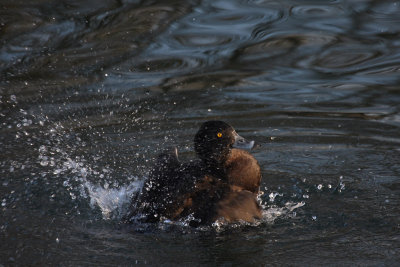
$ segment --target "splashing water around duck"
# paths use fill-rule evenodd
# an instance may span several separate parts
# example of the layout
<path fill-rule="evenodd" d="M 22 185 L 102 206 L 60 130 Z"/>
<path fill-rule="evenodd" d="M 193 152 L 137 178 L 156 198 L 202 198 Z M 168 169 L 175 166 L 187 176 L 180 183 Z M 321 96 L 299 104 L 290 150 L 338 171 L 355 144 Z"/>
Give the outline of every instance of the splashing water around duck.
<path fill-rule="evenodd" d="M 140 178 L 136 176 L 128 175 L 126 184 L 121 184 L 115 181 L 112 168 L 108 167 L 100 167 L 95 164 L 89 162 L 82 157 L 76 156 L 73 158 L 61 144 L 62 133 L 59 133 L 53 145 L 42 145 L 39 149 L 38 163 L 42 166 L 52 168 L 52 174 L 56 176 L 62 175 L 64 179 L 63 186 L 67 190 L 72 201 L 77 201 L 77 199 L 88 199 L 91 209 L 100 209 L 103 219 L 108 220 L 119 220 L 126 215 L 131 205 L 135 205 L 138 203 L 131 203 L 131 199 L 142 191 L 147 189 L 142 187 L 146 178 Z M 257 193 L 261 209 L 261 216 L 258 221 L 254 221 L 250 224 L 257 225 L 262 222 L 269 223 L 273 223 L 277 218 L 288 216 L 296 209 L 303 206 L 304 202 L 294 202 L 288 201 L 283 207 L 273 206 L 269 206 L 260 199 L 263 192 Z M 193 213 L 189 213 L 175 221 L 168 220 L 168 217 L 160 216 L 158 221 L 169 224 L 177 224 L 185 226 L 189 226 L 191 221 L 196 220 Z M 225 220 L 217 220 L 211 225 L 215 228 L 219 228 L 227 224 Z M 84 142 L 78 137 L 76 137 L 76 145 L 84 145 Z M 107 176 L 107 181 L 102 184 L 98 182 L 93 182 L 93 179 L 102 180 Z M 53 135 L 58 132 L 57 127 L 49 129 Z M 243 220 L 239 219 L 237 222 L 247 224 Z M 244 139 L 240 139 L 241 143 L 244 144 Z M 143 214 L 138 215 L 143 217 Z M 172 194 L 172 192 L 167 193 Z"/>

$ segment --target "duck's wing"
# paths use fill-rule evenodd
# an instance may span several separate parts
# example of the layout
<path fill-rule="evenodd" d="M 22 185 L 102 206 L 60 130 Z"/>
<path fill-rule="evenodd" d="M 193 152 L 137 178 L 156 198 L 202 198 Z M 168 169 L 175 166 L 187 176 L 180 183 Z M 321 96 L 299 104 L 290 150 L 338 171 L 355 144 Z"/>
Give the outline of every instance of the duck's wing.
<path fill-rule="evenodd" d="M 179 169 L 180 163 L 178 157 L 178 151 L 176 147 L 170 147 L 158 155 L 156 161 L 143 185 L 141 192 L 132 198 L 129 212 L 127 216 L 129 219 L 135 216 L 139 215 L 143 217 L 145 221 L 158 221 L 161 216 L 165 216 L 166 210 L 168 209 L 167 205 L 174 193 L 173 180 L 177 179 L 177 170 Z"/>
<path fill-rule="evenodd" d="M 171 147 L 166 149 L 161 153 L 157 156 L 157 159 L 155 164 L 153 168 L 153 171 L 155 171 L 159 168 L 169 168 L 167 169 L 176 168 L 180 163 L 178 157 L 178 151 L 177 147 Z"/>

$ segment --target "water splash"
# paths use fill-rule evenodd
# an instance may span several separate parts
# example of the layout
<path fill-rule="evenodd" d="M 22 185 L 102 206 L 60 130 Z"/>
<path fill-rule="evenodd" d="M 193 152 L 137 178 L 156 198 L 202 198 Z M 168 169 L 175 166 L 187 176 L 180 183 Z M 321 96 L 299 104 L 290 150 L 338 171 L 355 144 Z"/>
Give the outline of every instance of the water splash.
<path fill-rule="evenodd" d="M 262 218 L 253 222 L 238 221 L 233 223 L 229 222 L 222 218 L 218 219 L 213 223 L 209 226 L 200 226 L 195 229 L 201 231 L 208 231 L 211 229 L 217 232 L 222 232 L 226 230 L 244 227 L 245 226 L 251 226 L 256 227 L 262 224 L 272 224 L 279 218 L 288 218 L 288 219 L 296 217 L 296 213 L 295 210 L 304 206 L 306 202 L 297 202 L 287 201 L 283 207 L 279 207 L 275 205 L 271 206 L 264 205 L 261 202 L 262 213 Z M 182 218 L 178 221 L 172 221 L 168 219 L 163 220 L 157 225 L 161 229 L 165 229 L 172 225 L 179 226 L 185 228 L 190 228 L 190 222 L 195 219 L 192 213 L 187 216 L 188 217 Z"/>
<path fill-rule="evenodd" d="M 117 188 L 105 188 L 99 185 L 95 185 L 90 183 L 86 181 L 84 185 L 88 192 L 90 199 L 90 203 L 93 208 L 99 207 L 102 213 L 103 219 L 121 219 L 127 212 L 132 196 L 140 191 L 143 185 L 143 180 L 137 180 L 128 185 Z"/>
<path fill-rule="evenodd" d="M 37 162 L 42 167 L 46 167 L 46 170 L 42 171 L 42 176 L 48 176 L 54 178 L 59 178 L 62 185 L 73 201 L 84 199 L 88 200 L 90 206 L 93 210 L 100 209 L 103 219 L 107 220 L 112 219 L 121 219 L 126 213 L 133 195 L 141 190 L 144 179 L 130 174 L 116 174 L 115 170 L 108 166 L 100 165 L 97 163 L 101 155 L 97 155 L 92 158 L 85 157 L 85 155 L 73 156 L 74 150 L 78 147 L 84 147 L 84 142 L 77 136 L 65 132 L 59 127 L 49 127 L 49 133 L 50 137 L 47 143 L 42 145 L 38 148 L 38 155 Z M 69 138 L 72 143 L 72 147 L 66 146 L 64 141 Z M 117 177 L 124 177 L 124 182 L 119 183 Z"/>
<path fill-rule="evenodd" d="M 272 224 L 277 218 L 285 216 L 293 215 L 293 211 L 298 208 L 305 206 L 305 202 L 292 202 L 290 201 L 286 203 L 284 207 L 275 207 L 277 206 L 270 207 L 266 209 L 263 209 L 262 214 L 262 222 Z"/>
<path fill-rule="evenodd" d="M 104 168 L 100 171 L 96 171 L 96 167 L 87 165 L 88 163 L 82 160 L 73 160 L 67 156 L 62 164 L 61 168 L 54 168 L 53 174 L 55 175 L 68 173 L 72 175 L 63 175 L 64 178 L 63 185 L 69 193 L 72 200 L 75 200 L 77 197 L 89 199 L 90 205 L 93 209 L 99 208 L 104 219 L 121 219 L 123 215 L 127 212 L 132 196 L 140 191 L 143 185 L 144 179 L 134 176 L 127 177 L 127 180 L 132 182 L 126 185 L 120 185 L 112 187 L 107 181 L 102 185 L 93 183 L 88 180 L 89 176 L 91 178 L 96 177 L 101 179 L 105 177 L 105 172 L 110 177 L 111 170 Z"/>
<path fill-rule="evenodd" d="M 127 174 L 123 183 L 118 183 L 115 170 L 109 166 L 99 165 L 98 160 L 102 155 L 97 155 L 91 159 L 84 155 L 74 156 L 74 149 L 77 147 L 83 147 L 84 142 L 79 136 L 65 133 L 62 127 L 56 124 L 54 128 L 50 126 L 49 131 L 51 135 L 50 142 L 39 147 L 38 151 L 39 153 L 37 161 L 41 166 L 48 169 L 47 173 L 53 177 L 57 177 L 61 178 L 63 187 L 67 190 L 70 197 L 73 201 L 81 199 L 86 199 L 93 210 L 99 209 L 104 220 L 116 220 L 120 219 L 127 213 L 132 197 L 142 189 L 145 178 Z M 261 198 L 262 192 L 258 198 L 262 208 L 262 218 L 254 223 L 239 222 L 234 224 L 228 223 L 223 220 L 217 220 L 211 227 L 217 231 L 233 227 L 241 227 L 245 225 L 251 225 L 256 226 L 262 223 L 267 223 L 272 224 L 277 218 L 287 216 L 288 218 L 292 216 L 294 210 L 305 205 L 305 202 L 285 202 L 271 206 L 266 204 Z M 179 222 L 174 222 L 164 219 L 160 225 L 166 225 L 171 224 L 189 227 L 190 223 L 194 218 L 189 215 L 187 218 L 182 218 Z M 276 197 L 282 197 L 284 193 L 274 192 L 271 191 L 268 195 L 270 203 L 275 202 Z M 72 145 L 72 149 L 62 144 L 66 137 Z"/>

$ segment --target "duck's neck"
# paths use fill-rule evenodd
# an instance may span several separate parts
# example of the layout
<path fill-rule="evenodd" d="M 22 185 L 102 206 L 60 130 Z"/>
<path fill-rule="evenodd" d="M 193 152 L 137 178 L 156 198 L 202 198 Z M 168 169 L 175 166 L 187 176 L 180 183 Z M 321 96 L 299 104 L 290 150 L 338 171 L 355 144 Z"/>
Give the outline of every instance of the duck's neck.
<path fill-rule="evenodd" d="M 211 157 L 205 158 L 207 159 L 202 159 L 202 160 L 206 173 L 216 177 L 217 178 L 222 179 L 226 179 L 227 177 L 225 164 L 227 157 L 228 159 L 228 154 L 226 157 L 222 158 L 220 158 L 217 160 Z"/>

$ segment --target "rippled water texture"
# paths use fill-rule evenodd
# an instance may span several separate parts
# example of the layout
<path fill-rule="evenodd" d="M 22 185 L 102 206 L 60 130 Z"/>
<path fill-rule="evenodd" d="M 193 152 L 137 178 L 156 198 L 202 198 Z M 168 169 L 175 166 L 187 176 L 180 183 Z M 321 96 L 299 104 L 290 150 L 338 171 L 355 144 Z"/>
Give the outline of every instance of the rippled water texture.
<path fill-rule="evenodd" d="M 0 266 L 24 265 L 91 266 L 182 264 L 187 265 L 279 265 L 396 266 L 400 259 L 400 1 L 321 1 L 229 1 L 139 1 L 119 0 L 81 1 L 0 1 Z M 264 219 L 257 225 L 237 225 L 204 229 L 194 229 L 180 224 L 120 225 L 131 195 L 138 191 L 156 155 L 166 146 L 177 145 L 182 159 L 193 158 L 192 138 L 201 123 L 211 119 L 220 119 L 231 123 L 241 135 L 254 140 L 260 145 L 252 151 L 260 163 L 263 175 L 261 200 L 264 206 Z"/>

